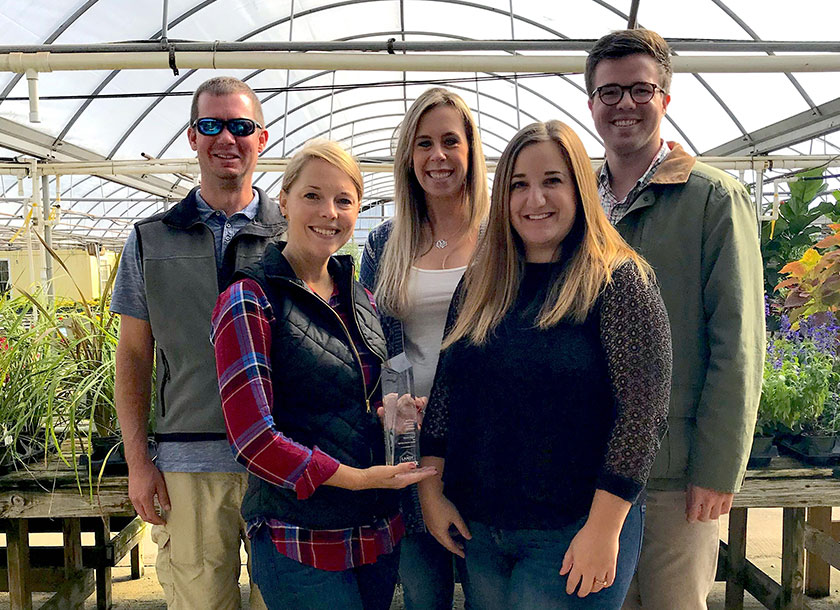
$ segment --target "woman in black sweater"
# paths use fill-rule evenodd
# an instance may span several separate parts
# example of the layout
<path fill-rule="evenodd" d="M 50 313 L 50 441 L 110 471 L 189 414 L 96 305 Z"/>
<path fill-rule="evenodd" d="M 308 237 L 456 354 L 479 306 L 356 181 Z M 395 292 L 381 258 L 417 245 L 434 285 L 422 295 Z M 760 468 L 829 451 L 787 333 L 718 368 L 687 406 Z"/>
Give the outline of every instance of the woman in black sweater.
<path fill-rule="evenodd" d="M 451 306 L 446 337 L 421 437 L 422 464 L 436 466 L 443 476 L 425 480 L 420 487 L 424 517 L 434 537 L 451 551 L 466 558 L 468 576 L 464 591 L 472 608 L 619 608 L 629 586 L 641 544 L 643 506 L 640 497 L 665 428 L 670 381 L 671 349 L 667 316 L 649 267 L 622 239 L 610 225 L 600 207 L 594 175 L 582 143 L 570 128 L 559 121 L 531 124 L 516 135 L 502 154 L 495 174 L 489 225 Z"/>

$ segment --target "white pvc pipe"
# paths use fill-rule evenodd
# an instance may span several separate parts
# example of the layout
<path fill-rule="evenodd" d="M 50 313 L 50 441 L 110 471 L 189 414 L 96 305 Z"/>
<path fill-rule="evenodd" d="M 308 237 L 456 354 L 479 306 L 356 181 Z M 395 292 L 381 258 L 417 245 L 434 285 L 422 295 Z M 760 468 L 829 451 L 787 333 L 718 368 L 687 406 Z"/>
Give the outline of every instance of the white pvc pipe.
<path fill-rule="evenodd" d="M 154 159 L 148 160 L 79 161 L 73 162 L 37 163 L 38 171 L 45 175 L 103 175 L 182 174 L 197 175 L 199 171 L 198 161 L 194 159 Z M 721 169 L 736 170 L 769 170 L 808 169 L 816 167 L 840 167 L 840 156 L 832 155 L 767 155 L 751 157 L 708 157 L 698 156 L 697 160 Z M 288 164 L 288 159 L 280 158 L 260 158 L 257 163 L 256 170 L 268 172 L 283 172 Z M 21 176 L 26 173 L 26 168 L 19 163 L 0 163 L 0 174 Z M 363 172 L 393 172 L 393 162 L 359 164 Z M 592 158 L 593 167 L 599 167 L 603 162 L 603 158 Z M 494 168 L 496 163 L 496 159 L 488 159 L 488 168 Z"/>
<path fill-rule="evenodd" d="M 40 123 L 39 108 L 39 100 L 38 85 L 39 73 L 33 68 L 26 69 L 26 75 L 28 86 L 29 105 L 30 109 L 29 116 L 29 121 L 32 123 Z"/>
<path fill-rule="evenodd" d="M 377 71 L 516 72 L 546 72 L 583 73 L 586 55 L 515 55 L 422 54 L 322 53 L 251 52 L 185 52 L 176 54 L 176 65 L 182 69 L 264 69 Z M 840 71 L 840 54 L 815 55 L 803 54 L 782 56 L 750 55 L 680 56 L 672 58 L 673 72 L 694 73 L 761 73 L 831 72 Z M 168 53 L 95 53 L 55 54 L 41 52 L 32 54 L 14 53 L 0 55 L 0 70 L 22 73 L 30 69 L 39 71 L 158 69 L 170 70 Z"/>

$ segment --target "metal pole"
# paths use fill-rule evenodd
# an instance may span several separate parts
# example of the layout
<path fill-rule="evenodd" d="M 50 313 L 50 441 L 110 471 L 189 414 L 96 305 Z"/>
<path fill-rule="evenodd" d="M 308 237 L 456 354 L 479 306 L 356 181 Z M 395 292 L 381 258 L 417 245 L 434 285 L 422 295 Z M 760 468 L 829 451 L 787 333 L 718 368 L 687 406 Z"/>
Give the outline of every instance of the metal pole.
<path fill-rule="evenodd" d="M 335 86 L 336 71 L 332 71 L 332 89 L 330 97 L 330 105 L 329 124 L 328 139 L 332 140 L 333 117 L 334 113 Z"/>
<path fill-rule="evenodd" d="M 633 0 L 631 6 L 628 22 L 627 29 L 636 29 L 638 26 L 638 12 L 639 8 L 640 0 Z"/>
<path fill-rule="evenodd" d="M 286 74 L 286 86 L 287 88 L 284 95 L 285 101 L 283 124 L 283 140 L 281 146 L 282 156 L 285 157 L 286 153 L 286 142 L 288 118 L 289 98 L 289 92 L 288 88 L 290 80 L 290 71 L 287 67 Z M 292 42 L 295 10 L 295 2 L 292 0 L 290 8 L 289 33 L 289 41 Z"/>
<path fill-rule="evenodd" d="M 161 42 L 165 44 L 168 43 L 168 0 L 163 0 L 162 15 L 161 40 Z"/>
<path fill-rule="evenodd" d="M 519 96 L 519 88 L 517 75 L 514 72 L 515 103 L 516 111 L 516 117 L 517 131 L 521 126 L 521 118 Z M 511 39 L 515 41 L 515 35 L 514 26 L 515 24 L 513 6 L 513 0 L 509 0 L 510 30 L 511 28 Z M 514 56 L 519 53 L 514 52 Z"/>
<path fill-rule="evenodd" d="M 47 295 L 50 304 L 53 304 L 55 299 L 55 292 L 53 280 L 53 261 L 48 249 L 52 249 L 52 228 L 49 220 L 51 204 L 49 189 L 49 175 L 41 175 L 41 182 L 42 212 L 39 220 L 42 224 L 43 237 L 47 247 L 42 247 L 42 253 L 44 257 L 43 278 Z"/>
<path fill-rule="evenodd" d="M 763 213 L 764 178 L 765 171 L 763 168 L 758 170 L 756 174 L 755 191 L 755 198 L 758 221 L 758 225 L 759 239 L 761 234 L 761 220 Z"/>
<path fill-rule="evenodd" d="M 480 99 L 479 88 L 478 73 L 475 73 L 475 83 L 476 103 L 477 125 L 480 135 L 481 131 L 481 116 Z"/>

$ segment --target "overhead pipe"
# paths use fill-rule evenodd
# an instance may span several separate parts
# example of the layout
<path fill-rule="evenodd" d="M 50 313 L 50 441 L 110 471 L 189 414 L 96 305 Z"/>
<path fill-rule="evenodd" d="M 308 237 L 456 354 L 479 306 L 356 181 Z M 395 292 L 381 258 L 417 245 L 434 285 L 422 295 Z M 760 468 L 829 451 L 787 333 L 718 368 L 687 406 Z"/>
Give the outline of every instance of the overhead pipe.
<path fill-rule="evenodd" d="M 345 53 L 236 52 L 183 52 L 176 55 L 177 67 L 183 69 L 221 69 L 234 70 L 257 69 L 389 71 L 510 72 L 583 73 L 586 56 L 502 55 L 454 55 L 450 54 L 420 55 Z M 0 71 L 24 73 L 30 69 L 39 71 L 171 69 L 169 53 L 159 51 L 139 53 L 89 53 L 67 54 L 40 53 L 30 54 L 16 52 L 0 55 Z M 767 73 L 840 72 L 840 53 L 833 55 L 762 56 L 677 56 L 672 58 L 673 71 L 681 73 Z"/>
<path fill-rule="evenodd" d="M 197 175 L 199 171 L 198 159 L 186 159 L 116 160 L 38 163 L 38 171 L 45 175 L 103 175 L 181 174 Z M 821 167 L 840 167 L 840 155 L 765 155 L 752 157 L 747 156 L 735 157 L 710 157 L 698 156 L 697 160 L 720 169 L 739 171 L 744 170 L 748 171 L 806 169 Z M 279 158 L 259 158 L 255 171 L 268 172 L 283 172 L 288 164 L 289 159 Z M 380 161 L 364 160 L 359 164 L 363 172 L 393 172 L 393 160 L 384 158 Z M 20 176 L 26 169 L 25 165 L 5 162 L 0 164 L 0 174 Z M 598 167 L 604 163 L 603 158 L 592 158 L 593 167 Z M 498 160 L 495 158 L 487 158 L 488 167 L 493 167 Z"/>
<path fill-rule="evenodd" d="M 597 39 L 575 39 L 521 40 L 467 40 L 379 41 L 373 40 L 351 41 L 211 41 L 184 41 L 166 40 L 176 52 L 229 52 L 236 51 L 259 52 L 263 51 L 282 52 L 402 52 L 525 51 L 579 51 L 588 52 L 594 45 Z M 709 52 L 732 53 L 747 52 L 768 53 L 835 53 L 840 52 L 840 44 L 836 41 L 771 41 L 692 39 L 668 39 L 669 47 L 676 52 Z M 143 53 L 160 51 L 160 40 L 122 43 L 58 44 L 26 45 L 0 45 L 0 54 L 48 52 L 59 54 L 94 53 Z"/>

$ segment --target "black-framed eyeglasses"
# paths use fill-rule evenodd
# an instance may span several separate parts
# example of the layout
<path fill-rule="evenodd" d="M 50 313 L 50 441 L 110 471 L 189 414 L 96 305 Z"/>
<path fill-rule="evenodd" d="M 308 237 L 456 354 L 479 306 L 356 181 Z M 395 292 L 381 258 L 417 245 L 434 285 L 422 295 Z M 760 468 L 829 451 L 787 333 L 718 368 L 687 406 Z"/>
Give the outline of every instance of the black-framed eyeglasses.
<path fill-rule="evenodd" d="M 658 89 L 664 94 L 668 93 L 656 84 L 644 82 L 638 82 L 631 85 L 607 84 L 596 88 L 590 97 L 598 96 L 601 102 L 606 105 L 611 106 L 618 104 L 623 98 L 626 92 L 629 92 L 632 100 L 638 104 L 646 104 L 652 99 Z"/>
<path fill-rule="evenodd" d="M 254 133 L 257 128 L 262 129 L 262 126 L 253 120 L 247 118 L 221 119 L 220 118 L 200 118 L 195 121 L 194 126 L 198 133 L 205 136 L 214 136 L 220 134 L 225 127 L 233 135 L 239 137 L 244 137 L 249 136 Z"/>

